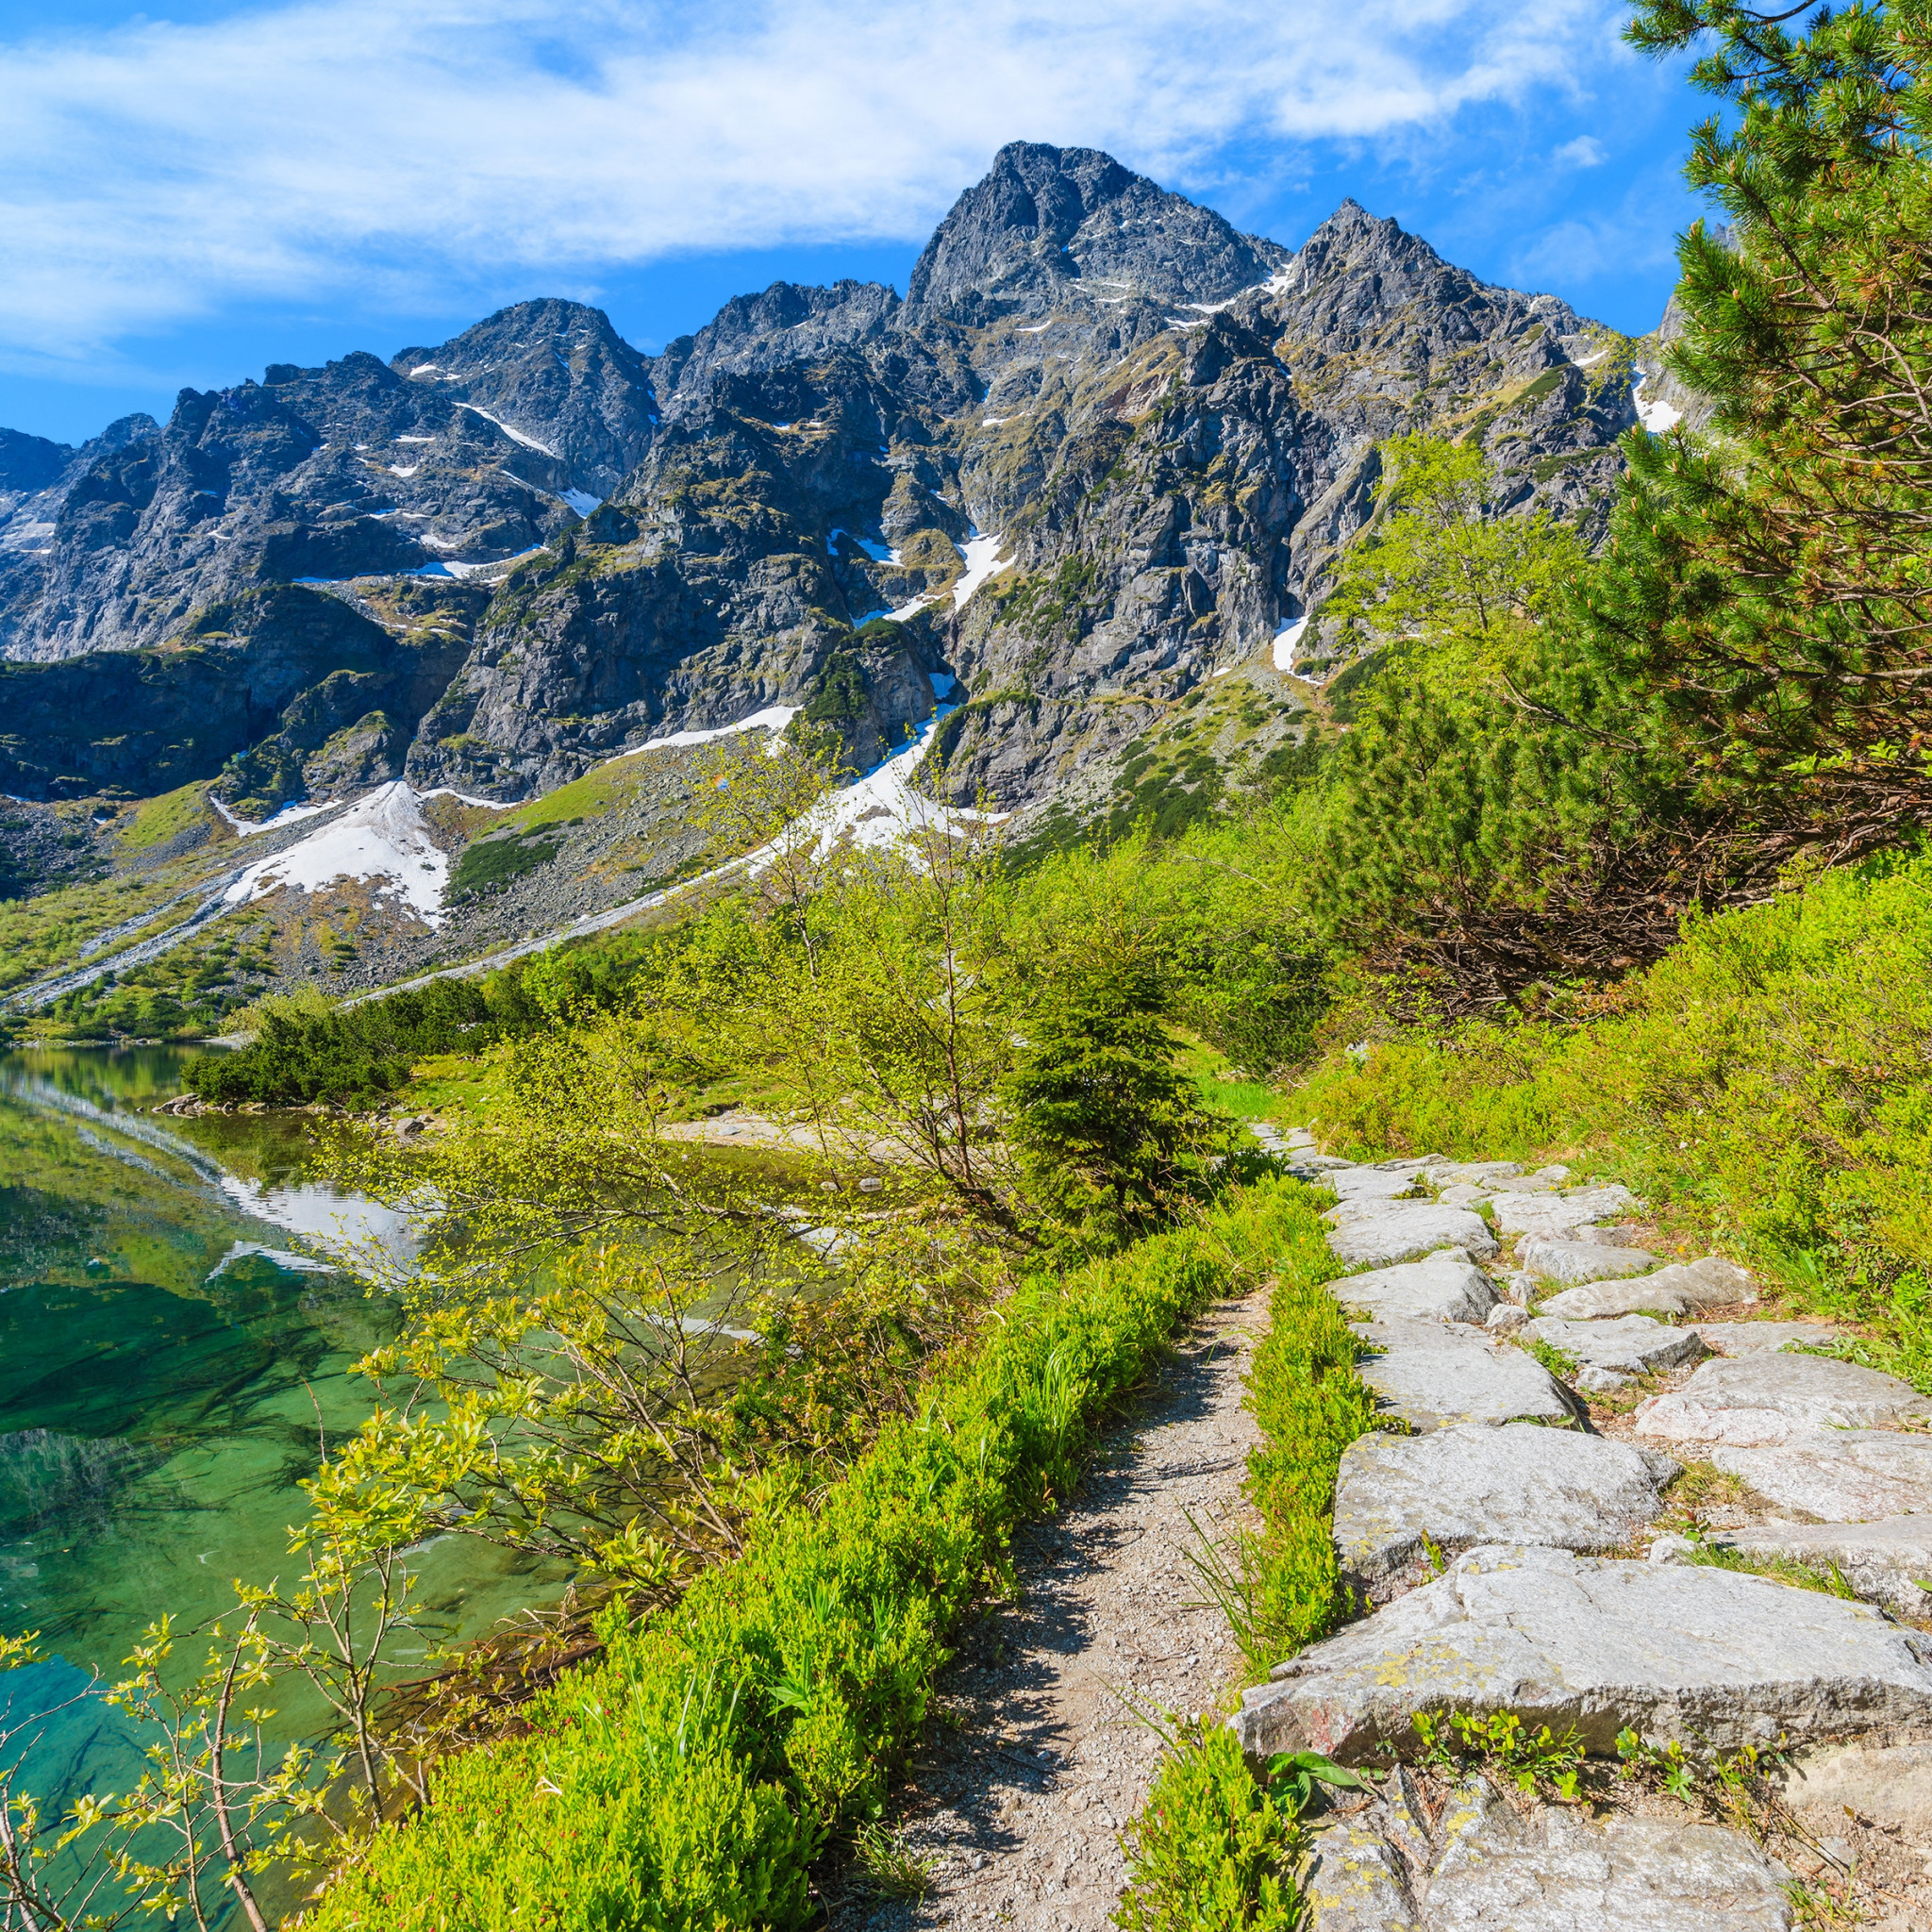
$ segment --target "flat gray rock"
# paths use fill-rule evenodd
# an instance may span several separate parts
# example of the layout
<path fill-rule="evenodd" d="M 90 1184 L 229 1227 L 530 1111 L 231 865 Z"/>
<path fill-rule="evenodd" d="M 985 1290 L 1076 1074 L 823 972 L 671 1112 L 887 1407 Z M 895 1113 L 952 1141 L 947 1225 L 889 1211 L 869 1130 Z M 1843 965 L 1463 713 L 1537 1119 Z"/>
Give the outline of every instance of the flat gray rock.
<path fill-rule="evenodd" d="M 1583 1417 L 1583 1406 L 1531 1356 L 1478 1328 L 1394 1317 L 1381 1323 L 1351 1324 L 1372 1352 L 1357 1364 L 1357 1373 L 1381 1396 L 1386 1407 L 1419 1434 L 1466 1422 L 1493 1425 L 1524 1420 L 1567 1424 Z"/>
<path fill-rule="evenodd" d="M 1932 1514 L 1932 1434 L 1866 1429 L 1793 1430 L 1781 1443 L 1762 1446 L 1715 1445 L 1707 1457 L 1717 1468 L 1740 1478 L 1777 1507 L 1839 1524 L 1867 1522 L 1891 1517 Z"/>
<path fill-rule="evenodd" d="M 1437 1197 L 1437 1205 L 1444 1207 L 1473 1208 L 1482 1206 L 1491 1198 L 1489 1191 L 1478 1186 L 1468 1183 L 1455 1183 L 1442 1189 Z"/>
<path fill-rule="evenodd" d="M 1697 1332 L 1716 1354 L 1730 1357 L 1784 1350 L 1792 1347 L 1828 1346 L 1838 1340 L 1839 1330 L 1821 1323 L 1769 1321 L 1696 1323 Z"/>
<path fill-rule="evenodd" d="M 1354 1763 L 1384 1745 L 1401 1755 L 1417 1748 L 1411 1722 L 1418 1710 L 1515 1711 L 1530 1724 L 1574 1724 L 1589 1754 L 1607 1757 L 1622 1727 L 1657 1738 L 1696 1738 L 1713 1748 L 1870 1735 L 1932 1738 L 1932 1639 L 1896 1625 L 1872 1607 L 1715 1567 L 1622 1560 L 1513 1544 L 1482 1546 L 1462 1556 L 1439 1578 L 1278 1667 L 1271 1683 L 1249 1690 L 1231 1723 L 1251 1759 L 1307 1747 Z"/>
<path fill-rule="evenodd" d="M 1740 1832 L 1706 1823 L 1620 1818 L 1595 1822 L 1568 1807 L 1540 1807 L 1526 1816 L 1518 1812 L 1487 1778 L 1474 1777 L 1453 1792 L 1439 1829 L 1443 1846 L 1426 1888 L 1425 1932 L 1785 1932 L 1793 1923 L 1786 1873 Z"/>
<path fill-rule="evenodd" d="M 1454 1555 L 1478 1545 L 1523 1538 L 1571 1550 L 1598 1552 L 1622 1546 L 1662 1512 L 1661 1489 L 1680 1472 L 1669 1457 L 1574 1430 L 1523 1424 L 1496 1426 L 1463 1424 L 1407 1438 L 1378 1432 L 1359 1438 L 1342 1453 L 1338 1475 L 1333 1531 L 1344 1578 L 1377 1601 L 1433 1575 L 1425 1541 Z"/>
<path fill-rule="evenodd" d="M 1612 1320 L 1581 1322 L 1542 1315 L 1529 1323 L 1523 1333 L 1575 1358 L 1579 1364 L 1624 1375 L 1657 1373 L 1700 1359 L 1708 1353 L 1694 1329 L 1674 1327 L 1644 1316 L 1634 1315 Z"/>
<path fill-rule="evenodd" d="M 1499 1252 L 1496 1240 L 1480 1217 L 1466 1209 L 1441 1208 L 1430 1203 L 1380 1202 L 1362 1200 L 1343 1202 L 1326 1215 L 1333 1227 L 1326 1240 L 1331 1252 L 1345 1262 L 1375 1268 L 1419 1259 L 1441 1248 L 1459 1247 L 1476 1260 L 1489 1259 Z"/>
<path fill-rule="evenodd" d="M 1431 1165 L 1430 1179 L 1440 1186 L 1465 1184 L 1482 1187 L 1487 1191 L 1493 1191 L 1496 1183 L 1523 1174 L 1519 1164 L 1507 1161 L 1474 1161 L 1471 1162 L 1447 1162 Z"/>
<path fill-rule="evenodd" d="M 1573 1239 L 1578 1230 L 1614 1215 L 1625 1214 L 1639 1206 L 1635 1196 L 1620 1185 L 1610 1184 L 1554 1194 L 1530 1190 L 1496 1192 L 1490 1203 L 1499 1231 L 1535 1235 L 1554 1239 Z"/>
<path fill-rule="evenodd" d="M 1919 1588 L 1920 1579 L 1932 1585 L 1932 1515 L 1910 1515 L 1860 1524 L 1834 1523 L 1818 1524 L 1763 1524 L 1722 1535 L 1721 1545 L 1750 1555 L 1784 1557 L 1825 1574 L 1833 1565 L 1860 1597 L 1915 1620 L 1932 1615 L 1932 1590 Z"/>
<path fill-rule="evenodd" d="M 1450 1248 L 1412 1262 L 1342 1277 L 1329 1284 L 1333 1294 L 1348 1308 L 1365 1310 L 1372 1320 L 1394 1316 L 1481 1324 L 1499 1300 L 1492 1283 L 1460 1248 Z"/>
<path fill-rule="evenodd" d="M 1809 1356 L 1761 1354 L 1733 1359 L 1714 1358 L 1704 1362 L 1680 1390 L 1648 1399 L 1635 1413 L 1636 1433 L 1661 1442 L 1751 1447 L 1785 1442 L 1794 1432 L 1831 1428 L 1873 1428 L 1932 1416 L 1932 1403 L 1904 1380 L 1854 1363 Z"/>
<path fill-rule="evenodd" d="M 1397 1768 L 1375 1801 L 1308 1833 L 1309 1857 L 1299 1879 L 1310 1932 L 1786 1932 L 1791 1923 L 1785 1872 L 1740 1834 L 1722 1826 L 1689 1820 L 1590 1819 L 1573 1808 L 1539 1806 L 1524 1815 L 1484 1775 L 1468 1777 L 1451 1793 L 1436 1831 L 1428 1832 L 1425 1811 L 1402 1790 L 1407 1774 Z"/>
<path fill-rule="evenodd" d="M 1531 1238 L 1521 1244 L 1518 1257 L 1522 1267 L 1535 1276 L 1566 1284 L 1582 1284 L 1642 1274 L 1658 1265 L 1658 1257 L 1641 1249 L 1587 1241 Z"/>
<path fill-rule="evenodd" d="M 1377 1166 L 1357 1165 L 1327 1169 L 1322 1175 L 1320 1184 L 1336 1193 L 1344 1202 L 1394 1200 L 1413 1191 L 1424 1170 L 1416 1164 L 1394 1170 Z"/>
<path fill-rule="evenodd" d="M 1932 1833 L 1932 1745 L 1833 1744 L 1802 1753 L 1793 1760 L 1793 1773 L 1783 1793 L 1787 1804 L 1799 1812 L 1822 1811 L 1835 1827 L 1840 1824 L 1845 1807 L 1923 1840 Z"/>
<path fill-rule="evenodd" d="M 1707 1257 L 1691 1263 L 1672 1265 L 1631 1279 L 1596 1281 L 1562 1291 L 1540 1303 L 1540 1313 L 1572 1319 L 1599 1319 L 1644 1311 L 1686 1315 L 1749 1298 L 1755 1293 L 1751 1277 L 1744 1270 L 1720 1257 Z"/>

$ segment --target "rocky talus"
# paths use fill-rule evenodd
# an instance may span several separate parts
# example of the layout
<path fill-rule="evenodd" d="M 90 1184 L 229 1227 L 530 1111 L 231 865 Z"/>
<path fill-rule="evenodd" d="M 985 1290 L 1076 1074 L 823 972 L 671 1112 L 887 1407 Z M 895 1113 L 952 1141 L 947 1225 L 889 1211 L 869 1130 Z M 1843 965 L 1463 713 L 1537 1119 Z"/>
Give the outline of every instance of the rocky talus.
<path fill-rule="evenodd" d="M 1454 1710 L 1575 1731 L 1590 1757 L 1614 1759 L 1620 1732 L 1707 1754 L 1756 1746 L 1780 1763 L 1781 1795 L 1740 1831 L 1674 1800 L 1542 1805 L 1494 1777 L 1389 1774 L 1375 1794 L 1318 1827 L 1304 1881 L 1320 1932 L 1446 1932 L 1452 1927 L 1787 1928 L 1829 1909 L 1900 1929 L 1932 1923 L 1932 1404 L 1905 1380 L 1811 1350 L 1838 1339 L 1830 1324 L 1761 1319 L 1752 1277 L 1724 1258 L 1668 1259 L 1639 1202 L 1620 1186 L 1573 1187 L 1567 1170 L 1425 1158 L 1358 1166 L 1275 1142 L 1297 1172 L 1335 1192 L 1329 1246 L 1357 1269 L 1333 1284 L 1366 1348 L 1360 1370 L 1403 1432 L 1371 1433 L 1342 1455 L 1333 1526 L 1343 1576 L 1372 1612 L 1278 1667 L 1230 1720 L 1251 1759 L 1312 1747 L 1345 1762 L 1386 1766 L 1417 1756 L 1416 1715 Z"/>

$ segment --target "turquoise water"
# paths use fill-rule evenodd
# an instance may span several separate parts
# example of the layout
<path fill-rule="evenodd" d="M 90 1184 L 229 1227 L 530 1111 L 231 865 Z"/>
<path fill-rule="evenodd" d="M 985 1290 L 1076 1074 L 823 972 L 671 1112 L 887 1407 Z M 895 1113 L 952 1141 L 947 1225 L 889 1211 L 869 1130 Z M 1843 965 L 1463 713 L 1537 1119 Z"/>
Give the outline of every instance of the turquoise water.
<path fill-rule="evenodd" d="M 380 1206 L 320 1185 L 303 1172 L 311 1151 L 303 1117 L 156 1119 L 146 1109 L 179 1088 L 180 1050 L 25 1050 L 0 1055 L 0 1630 L 38 1632 L 54 1659 L 0 1679 L 9 1718 L 57 1704 L 93 1673 L 113 1679 L 143 1628 L 165 1611 L 190 1625 L 233 1604 L 232 1579 L 293 1578 L 287 1530 L 306 1513 L 299 1482 L 315 1470 L 323 1441 L 357 1425 L 374 1392 L 350 1368 L 389 1329 L 389 1312 L 341 1263 L 346 1242 L 375 1241 L 406 1254 L 408 1230 Z M 49 1721 L 30 1754 L 22 1780 L 57 1807 L 88 1787 L 125 1789 L 137 1761 L 126 1721 L 92 1699 Z M 555 1593 L 556 1582 L 454 1538 L 426 1554 L 423 1601 L 462 1634 L 475 1634 L 513 1608 Z M 296 1698 L 282 1699 L 294 1731 L 318 1721 Z"/>

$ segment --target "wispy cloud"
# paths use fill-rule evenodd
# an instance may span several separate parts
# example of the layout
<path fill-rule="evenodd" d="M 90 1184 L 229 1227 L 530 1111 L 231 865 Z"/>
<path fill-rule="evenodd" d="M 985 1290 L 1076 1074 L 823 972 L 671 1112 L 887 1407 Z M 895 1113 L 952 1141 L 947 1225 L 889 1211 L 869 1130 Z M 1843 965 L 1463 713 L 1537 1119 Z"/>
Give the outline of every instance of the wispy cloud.
<path fill-rule="evenodd" d="M 1578 168 L 1590 168 L 1601 165 L 1609 158 L 1604 144 L 1593 137 L 1586 135 L 1578 137 L 1557 147 L 1553 158 L 1558 164 Z"/>
<path fill-rule="evenodd" d="M 342 0 L 248 10 L 205 25 L 142 24 L 0 47 L 0 164 L 8 187 L 0 210 L 0 353 L 59 366 L 130 333 L 173 325 L 228 302 L 317 298 L 349 284 L 375 298 L 532 267 L 561 275 L 681 254 L 816 241 L 918 238 L 1007 139 L 1096 144 L 1178 185 L 1213 178 L 1231 142 L 1296 144 L 1414 133 L 1469 106 L 1565 86 L 1616 8 L 1607 0 L 1316 0 L 1268 9 L 1224 0 Z"/>

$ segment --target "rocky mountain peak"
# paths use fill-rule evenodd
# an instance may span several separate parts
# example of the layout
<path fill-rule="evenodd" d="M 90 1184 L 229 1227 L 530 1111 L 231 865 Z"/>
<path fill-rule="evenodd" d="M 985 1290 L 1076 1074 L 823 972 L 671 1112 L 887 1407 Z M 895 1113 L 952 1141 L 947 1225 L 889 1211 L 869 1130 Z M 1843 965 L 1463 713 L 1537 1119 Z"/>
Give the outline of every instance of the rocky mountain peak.
<path fill-rule="evenodd" d="M 1012 312 L 1045 313 L 1076 286 L 1097 302 L 1134 294 L 1174 304 L 1214 304 L 1267 277 L 1289 255 L 1271 242 L 1241 234 L 1221 216 L 1160 187 L 1099 151 L 1015 142 L 1000 150 L 987 176 L 957 201 L 911 272 L 908 313 L 980 324 Z"/>
<path fill-rule="evenodd" d="M 697 396 L 720 375 L 758 375 L 783 364 L 812 360 L 871 337 L 892 325 L 902 306 L 895 291 L 885 285 L 844 278 L 827 287 L 808 287 L 779 281 L 760 292 L 733 297 L 701 331 L 670 342 L 653 368 L 657 386 L 667 406 Z"/>

